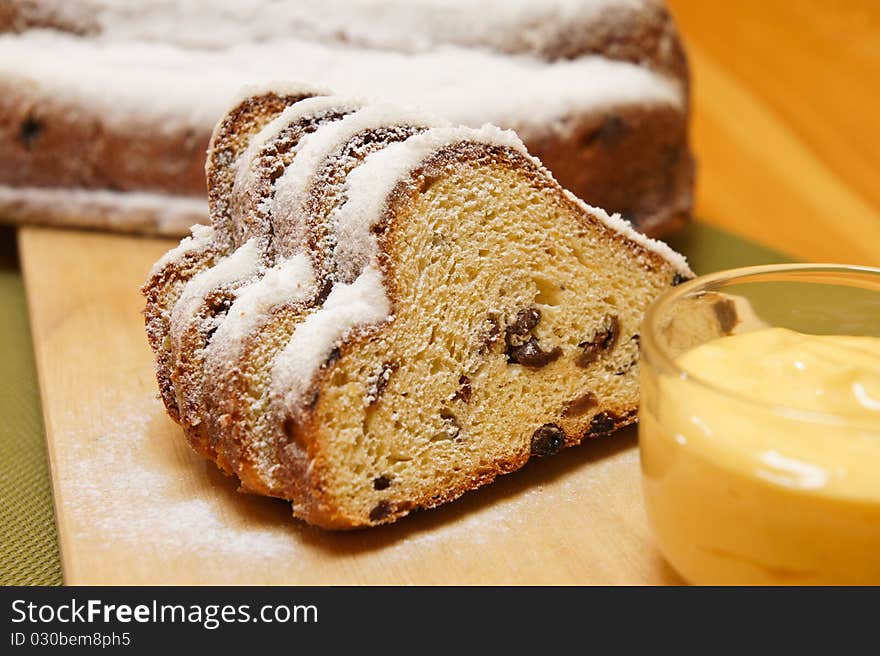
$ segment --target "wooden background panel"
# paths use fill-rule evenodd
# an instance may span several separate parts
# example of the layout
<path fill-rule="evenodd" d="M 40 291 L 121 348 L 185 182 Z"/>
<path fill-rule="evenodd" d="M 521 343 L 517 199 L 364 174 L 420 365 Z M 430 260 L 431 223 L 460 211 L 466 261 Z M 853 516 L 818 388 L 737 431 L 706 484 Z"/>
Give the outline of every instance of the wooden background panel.
<path fill-rule="evenodd" d="M 880 73 L 880 2 L 869 0 L 820 1 L 740 0 L 729 4 L 701 0 L 669 0 L 687 44 L 694 81 L 694 116 L 692 136 L 699 163 L 697 213 L 702 220 L 808 260 L 880 265 Z"/>

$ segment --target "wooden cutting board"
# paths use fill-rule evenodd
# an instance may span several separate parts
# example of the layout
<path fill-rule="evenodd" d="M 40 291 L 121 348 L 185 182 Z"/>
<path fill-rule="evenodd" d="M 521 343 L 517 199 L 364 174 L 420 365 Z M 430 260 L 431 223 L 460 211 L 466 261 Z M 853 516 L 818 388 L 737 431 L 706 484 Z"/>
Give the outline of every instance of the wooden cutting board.
<path fill-rule="evenodd" d="M 284 503 L 236 494 L 234 484 L 188 451 L 175 424 L 165 417 L 151 374 L 152 359 L 143 334 L 138 289 L 152 261 L 170 245 L 166 242 L 24 228 L 20 240 L 43 403 L 65 577 L 68 583 L 661 583 L 678 581 L 656 550 L 641 508 L 635 435 L 629 431 L 534 464 L 444 508 L 418 514 L 389 527 L 346 534 L 326 534 L 293 521 Z M 687 40 L 694 80 L 693 140 L 699 159 L 698 213 L 739 234 L 780 246 L 808 260 L 880 264 L 880 194 L 876 110 L 877 20 L 869 20 L 868 2 L 800 3 L 741 0 L 733 12 L 699 0 L 669 0 Z M 727 235 L 703 232 L 676 245 L 688 253 L 697 271 L 771 260 L 768 252 L 754 252 L 746 259 Z"/>
<path fill-rule="evenodd" d="M 328 533 L 293 520 L 288 503 L 237 493 L 235 482 L 190 452 L 177 425 L 166 416 L 153 377 L 152 356 L 144 335 L 139 288 L 153 261 L 173 244 L 166 241 L 30 228 L 21 230 L 20 243 L 45 420 L 65 583 L 72 584 L 329 584 L 336 583 L 403 584 L 557 584 L 670 583 L 679 582 L 654 545 L 641 504 L 638 453 L 633 429 L 538 462 L 438 510 L 418 513 L 391 526 L 349 533 Z"/>

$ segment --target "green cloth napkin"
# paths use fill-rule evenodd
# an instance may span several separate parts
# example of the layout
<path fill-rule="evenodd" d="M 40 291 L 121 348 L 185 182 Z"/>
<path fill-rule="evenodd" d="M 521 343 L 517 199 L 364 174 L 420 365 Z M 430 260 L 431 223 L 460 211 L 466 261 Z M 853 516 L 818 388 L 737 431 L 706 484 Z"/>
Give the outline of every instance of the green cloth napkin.
<path fill-rule="evenodd" d="M 49 472 L 47 463 L 37 381 L 33 359 L 23 285 L 16 258 L 14 229 L 0 229 L 0 417 L 0 565 L 0 584 L 58 584 L 62 582 Z M 734 267 L 787 261 L 784 255 L 698 222 L 668 241 L 671 246 L 688 256 L 694 270 L 701 274 Z"/>
<path fill-rule="evenodd" d="M 0 545 L 0 584 L 36 585 L 60 584 L 62 580 L 48 464 L 46 454 L 39 396 L 22 279 L 17 262 L 14 229 L 4 227 L 0 232 L 0 417 Z"/>

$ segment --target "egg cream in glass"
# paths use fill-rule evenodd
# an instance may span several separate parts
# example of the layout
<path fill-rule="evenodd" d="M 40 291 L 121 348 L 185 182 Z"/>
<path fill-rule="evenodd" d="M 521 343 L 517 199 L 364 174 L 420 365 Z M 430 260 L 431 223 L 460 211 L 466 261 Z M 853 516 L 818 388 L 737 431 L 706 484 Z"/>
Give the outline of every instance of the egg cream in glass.
<path fill-rule="evenodd" d="M 783 265 L 739 270 L 705 277 L 682 285 L 651 307 L 642 330 L 642 384 L 639 435 L 646 511 L 662 553 L 687 581 L 708 584 L 880 584 L 880 270 L 820 265 Z"/>

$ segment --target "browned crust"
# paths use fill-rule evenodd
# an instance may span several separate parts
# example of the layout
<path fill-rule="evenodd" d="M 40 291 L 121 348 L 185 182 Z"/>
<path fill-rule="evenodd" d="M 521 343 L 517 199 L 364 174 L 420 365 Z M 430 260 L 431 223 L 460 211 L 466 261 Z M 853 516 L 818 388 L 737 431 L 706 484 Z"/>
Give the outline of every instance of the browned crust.
<path fill-rule="evenodd" d="M 253 135 L 288 105 L 311 95 L 307 90 L 293 94 L 279 94 L 273 91 L 258 93 L 244 99 L 227 113 L 214 130 L 207 159 L 207 177 L 212 186 L 209 208 L 215 231 L 213 242 L 199 250 L 187 252 L 182 259 L 169 261 L 146 281 L 141 290 L 146 300 L 144 312 L 147 336 L 156 358 L 156 376 L 162 399 L 168 413 L 176 421 L 180 421 L 180 410 L 173 378 L 174 360 L 170 342 L 170 315 L 185 283 L 199 272 L 213 265 L 218 257 L 228 252 L 230 245 L 229 233 L 218 235 L 218 224 L 228 231 L 230 218 L 228 199 L 234 177 L 234 163 Z M 204 437 L 198 437 L 197 443 L 204 443 Z M 0 149 L 0 163 L 3 158 Z"/>
<path fill-rule="evenodd" d="M 180 121 L 166 124 L 160 131 L 153 121 L 130 115 L 124 126 L 111 124 L 99 111 L 53 97 L 28 78 L 2 77 L 0 81 L 0 184 L 31 187 L 66 187 L 120 191 L 151 191 L 187 196 L 196 196 L 205 194 L 203 159 L 209 136 L 201 127 Z"/>
<path fill-rule="evenodd" d="M 31 28 L 47 28 L 59 30 L 82 36 L 99 33 L 99 28 L 95 17 L 88 6 L 84 7 L 80 3 L 57 1 L 47 3 L 43 0 L 4 0 L 0 5 L 0 32 L 14 32 L 19 33 Z"/>
<path fill-rule="evenodd" d="M 619 213 L 641 230 L 652 236 L 666 234 L 682 226 L 692 212 L 695 168 L 689 145 L 687 115 L 682 116 L 681 109 L 667 106 L 643 107 L 630 105 L 617 108 L 598 115 L 573 117 L 565 129 L 569 136 L 564 139 L 553 133 L 531 138 L 527 144 L 530 153 L 539 158 L 564 187 L 571 190 L 589 204 Z"/>
<path fill-rule="evenodd" d="M 123 132 L 108 124 L 98 112 L 65 106 L 53 99 L 41 97 L 36 89 L 20 81 L 0 80 L 0 184 L 162 192 L 181 195 L 204 194 L 203 155 L 209 137 L 195 128 L 153 130 L 151 125 L 131 125 Z M 687 116 L 675 108 L 624 106 L 602 115 L 576 115 L 565 131 L 527 136 L 527 146 L 565 186 L 590 203 L 623 214 L 649 234 L 661 234 L 676 228 L 691 211 L 694 169 L 688 143 Z M 232 181 L 208 163 L 209 207 L 220 235 L 230 234 L 230 219 L 223 195 Z M 212 150 L 219 158 L 235 144 L 249 136 L 248 129 L 230 130 L 221 123 L 221 136 Z M 223 122 L 244 127 L 240 116 L 229 116 Z M 135 231 L 152 231 L 148 222 L 130 227 Z M 132 141 L 130 129 L 149 137 Z"/>
<path fill-rule="evenodd" d="M 264 331 L 270 328 L 277 329 L 282 322 L 292 322 L 315 306 L 316 298 L 310 302 L 280 306 L 271 312 L 268 321 L 246 337 L 241 347 L 240 356 L 233 361 L 227 362 L 222 370 L 209 372 L 204 381 L 204 397 L 207 407 L 207 424 L 211 443 L 215 453 L 221 454 L 230 469 L 239 479 L 244 490 L 268 496 L 285 497 L 284 491 L 267 486 L 257 468 L 251 446 L 251 427 L 245 420 L 241 400 L 248 397 L 249 389 L 248 381 L 255 375 L 256 364 L 253 360 L 252 355 L 263 337 Z"/>
<path fill-rule="evenodd" d="M 205 376 L 203 393 L 210 436 L 216 453 L 222 454 L 229 466 L 238 476 L 244 489 L 269 496 L 284 496 L 284 490 L 270 489 L 263 481 L 256 467 L 250 445 L 251 434 L 240 407 L 240 400 L 249 397 L 248 381 L 253 374 L 252 358 L 265 330 L 277 330 L 279 322 L 291 322 L 321 303 L 330 289 L 333 273 L 326 259 L 333 245 L 325 242 L 330 230 L 326 220 L 337 199 L 327 192 L 331 187 L 342 182 L 349 171 L 371 152 L 392 143 L 404 140 L 424 128 L 407 125 L 397 125 L 383 128 L 368 129 L 354 135 L 344 144 L 340 145 L 339 152 L 348 156 L 340 158 L 331 157 L 316 174 L 316 181 L 310 191 L 306 210 L 309 236 L 307 252 L 312 261 L 317 287 L 315 295 L 310 301 L 286 304 L 274 309 L 267 322 L 245 338 L 238 358 L 223 369 Z M 283 226 L 275 226 L 275 237 L 278 242 L 291 241 Z M 269 187 L 258 180 L 254 188 L 265 194 L 269 194 Z"/>
<path fill-rule="evenodd" d="M 293 120 L 260 154 L 273 153 L 277 166 L 261 171 L 255 182 L 255 189 L 241 190 L 242 194 L 233 192 L 234 167 L 218 163 L 234 161 L 240 152 L 246 149 L 253 134 L 268 122 L 269 112 L 280 113 L 286 106 L 275 102 L 284 98 L 260 96 L 249 100 L 245 107 L 258 113 L 257 117 L 242 112 L 242 105 L 229 114 L 232 119 L 216 130 L 208 162 L 217 161 L 218 165 L 208 167 L 209 174 L 221 172 L 226 174 L 213 176 L 218 185 L 228 185 L 228 193 L 219 195 L 213 209 L 224 212 L 230 234 L 240 234 L 243 224 L 249 224 L 250 236 L 259 239 L 262 261 L 267 264 L 274 260 L 274 228 L 269 214 L 261 214 L 262 220 L 252 216 L 255 204 L 246 202 L 253 190 L 271 197 L 273 184 L 292 160 L 292 150 L 302 137 L 323 125 L 340 119 L 352 110 L 329 108 L 317 114 Z M 234 467 L 238 459 L 232 459 L 216 447 L 226 443 L 211 436 L 205 387 L 205 350 L 214 331 L 206 332 L 206 326 L 221 321 L 236 297 L 236 290 L 261 276 L 263 271 L 254 271 L 248 278 L 221 285 L 208 292 L 192 316 L 188 317 L 185 329 L 172 342 L 172 359 L 174 363 L 171 377 L 177 397 L 180 421 L 189 443 L 197 452 L 218 463 L 222 460 L 224 470 Z M 233 131 L 245 135 L 228 145 L 226 137 Z M 287 96 L 295 103 L 304 96 Z M 218 239 L 215 234 L 215 241 L 228 244 L 228 239 Z M 246 236 L 242 235 L 234 239 L 236 243 Z"/>
<path fill-rule="evenodd" d="M 305 91 L 292 93 L 278 93 L 271 91 L 253 95 L 232 109 L 222 118 L 213 131 L 204 166 L 204 173 L 207 180 L 209 213 L 219 241 L 231 248 L 233 239 L 231 196 L 236 170 L 234 163 L 247 148 L 251 138 L 287 107 L 306 98 L 319 95 L 318 91 Z"/>
<path fill-rule="evenodd" d="M 155 370 L 161 397 L 168 413 L 175 421 L 180 422 L 180 415 L 175 388 L 171 374 L 174 367 L 171 346 L 169 342 L 170 314 L 169 300 L 178 296 L 181 282 L 189 279 L 199 272 L 213 265 L 220 253 L 215 244 L 211 244 L 206 248 L 196 249 L 186 252 L 182 258 L 171 262 L 154 273 L 142 287 L 141 292 L 146 298 L 144 313 L 147 338 L 156 358 Z"/>
<path fill-rule="evenodd" d="M 252 237 L 257 237 L 268 262 L 274 261 L 284 237 L 278 234 L 282 227 L 275 225 L 271 212 L 261 208 L 262 201 L 272 198 L 276 181 L 293 161 L 297 146 L 305 136 L 314 132 L 327 123 L 339 120 L 356 110 L 356 105 L 346 108 L 328 108 L 321 112 L 292 121 L 273 139 L 264 147 L 257 157 L 258 163 L 268 158 L 272 163 L 257 170 L 247 189 L 231 194 L 229 202 L 234 219 L 232 229 L 236 245 L 241 245 Z"/>
<path fill-rule="evenodd" d="M 530 457 L 530 452 L 521 452 L 509 460 L 495 463 L 477 472 L 463 485 L 419 498 L 393 501 L 383 518 L 371 522 L 338 506 L 329 492 L 328 460 L 323 451 L 319 421 L 323 400 L 321 392 L 336 366 L 350 352 L 389 328 L 390 322 L 355 331 L 339 346 L 335 355 L 316 375 L 304 398 L 310 399 L 295 415 L 278 416 L 279 426 L 283 426 L 278 442 L 278 457 L 285 479 L 284 496 L 292 500 L 296 517 L 327 529 L 347 529 L 392 522 L 418 508 L 430 508 L 454 499 L 524 465 Z M 463 143 L 438 151 L 412 173 L 409 179 L 400 182 L 390 196 L 385 214 L 374 229 L 379 238 L 380 254 L 379 263 L 391 305 L 391 315 L 402 300 L 396 292 L 396 262 L 390 247 L 394 234 L 417 195 L 448 171 L 448 165 L 483 160 L 524 171 L 536 189 L 551 189 L 560 203 L 587 225 L 604 233 L 608 239 L 629 250 L 646 271 L 668 268 L 671 286 L 674 279 L 675 268 L 658 254 L 624 237 L 596 217 L 582 210 L 580 205 L 566 195 L 560 186 L 528 157 L 510 149 L 473 143 Z M 578 444 L 586 438 L 605 434 L 636 421 L 637 407 L 608 407 L 600 403 L 593 414 L 558 421 L 565 433 L 565 447 Z M 605 420 L 591 431 L 591 423 L 601 414 Z"/>
<path fill-rule="evenodd" d="M 235 299 L 235 285 L 217 287 L 209 293 L 193 315 L 188 321 L 184 332 L 172 341 L 171 354 L 173 363 L 171 376 L 179 410 L 180 422 L 188 442 L 196 452 L 219 464 L 218 455 L 210 436 L 208 424 L 204 420 L 204 409 L 201 391 L 204 385 L 203 370 L 203 348 L 211 337 L 203 331 L 205 324 L 215 319 L 219 320 Z"/>
<path fill-rule="evenodd" d="M 565 131 L 540 134 L 520 133 L 530 151 L 545 163 L 562 185 L 591 204 L 622 214 L 651 236 L 670 233 L 691 218 L 694 166 L 687 138 L 687 115 L 674 108 L 661 106 L 641 107 L 627 106 L 601 116 L 588 114 L 575 116 Z M 107 188 L 142 191 L 151 190 L 190 196 L 204 194 L 202 173 L 204 146 L 188 147 L 186 135 L 168 136 L 165 144 L 152 145 L 153 136 L 141 142 L 149 157 L 128 153 L 132 146 L 129 130 L 108 136 L 114 128 L 106 124 L 100 114 L 85 107 L 72 113 L 38 102 L 18 86 L 0 83 L 0 184 L 54 188 Z M 155 158 L 165 157 L 170 150 L 172 159 L 186 163 L 164 177 L 168 183 L 160 181 L 155 170 L 124 180 L 110 180 L 97 169 L 107 169 L 113 177 L 122 173 L 105 164 L 89 164 L 109 152 L 132 168 L 155 169 Z M 9 219 L 28 223 L 37 215 L 43 223 L 69 225 L 63 207 L 56 213 L 41 205 L 35 213 L 23 209 Z M 19 140 L 21 131 L 32 114 L 43 128 L 26 149 Z M 153 221 L 143 220 L 130 224 L 112 224 L 113 229 L 155 235 Z M 617 142 L 602 130 L 604 122 L 613 116 L 619 117 L 626 129 Z M 105 149 L 92 147 L 87 142 L 93 134 L 116 144 Z M 194 143 L 207 144 L 207 133 L 194 136 Z M 215 191 L 212 203 L 222 206 L 222 200 Z M 152 126 L 144 126 L 143 134 L 153 133 Z M 151 177 L 153 183 L 140 185 Z"/>
<path fill-rule="evenodd" d="M 532 153 L 541 159 L 564 186 L 591 204 L 622 214 L 650 236 L 669 234 L 691 218 L 694 165 L 688 142 L 688 62 L 673 20 L 662 2 L 650 2 L 642 7 L 607 7 L 597 19 L 561 26 L 557 38 L 536 53 L 550 60 L 594 54 L 647 66 L 675 77 L 685 88 L 685 104 L 682 110 L 666 107 L 621 106 L 604 115 L 584 114 L 573 116 L 567 129 L 533 133 L 523 130 L 521 135 Z M 203 126 L 139 125 L 134 117 L 124 126 L 112 126 L 94 107 L 68 106 L 47 95 L 31 82 L 17 79 L 0 80 L 0 183 L 17 186 L 152 191 L 189 196 L 204 195 L 203 153 L 210 136 Z M 36 18 L 53 12 L 35 12 L 26 8 L 40 3 L 20 0 L 7 7 L 6 26 L 46 26 L 73 30 L 60 18 Z M 65 212 L 47 212 L 45 207 L 36 213 L 22 208 L 10 220 L 27 222 L 39 216 L 43 223 L 70 224 Z M 224 218 L 215 224 L 221 236 L 228 234 L 228 212 L 216 210 L 224 202 L 216 190 L 209 199 L 212 213 Z M 131 225 L 112 223 L 112 229 L 155 234 L 153 221 L 140 221 Z M 514 39 L 500 49 L 506 52 L 533 52 L 535 46 L 525 35 L 521 41 Z M 208 189 L 220 189 L 209 174 Z M 150 137 L 131 139 L 132 132 Z M 231 133 L 230 141 L 244 136 Z"/>
<path fill-rule="evenodd" d="M 426 128 L 421 126 L 407 125 L 395 125 L 382 128 L 369 129 L 355 135 L 339 149 L 339 157 L 332 157 L 316 174 L 317 183 L 310 188 L 307 202 L 307 224 L 306 249 L 312 261 L 317 280 L 322 281 L 321 298 L 327 296 L 334 272 L 330 260 L 335 245 L 332 241 L 332 228 L 328 220 L 330 213 L 338 201 L 338 196 L 330 192 L 339 188 L 335 186 L 342 183 L 350 171 L 360 164 L 367 155 L 392 143 L 403 141 Z M 283 225 L 278 228 L 279 238 L 283 241 L 292 242 L 289 237 L 285 239 L 285 229 Z"/>
<path fill-rule="evenodd" d="M 646 65 L 655 70 L 672 75 L 683 80 L 687 78 L 688 72 L 687 59 L 674 20 L 661 0 L 647 2 L 640 6 L 607 6 L 598 17 L 589 19 L 585 22 L 571 22 L 565 25 L 560 25 L 554 39 L 548 41 L 536 54 L 549 60 L 572 59 L 586 55 L 600 55 L 610 59 Z M 504 51 L 514 53 L 534 51 L 534 47 L 529 44 L 527 35 L 520 41 L 514 41 Z"/>

